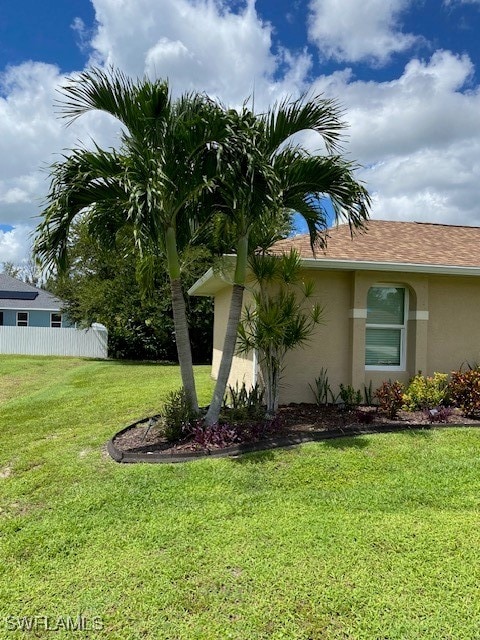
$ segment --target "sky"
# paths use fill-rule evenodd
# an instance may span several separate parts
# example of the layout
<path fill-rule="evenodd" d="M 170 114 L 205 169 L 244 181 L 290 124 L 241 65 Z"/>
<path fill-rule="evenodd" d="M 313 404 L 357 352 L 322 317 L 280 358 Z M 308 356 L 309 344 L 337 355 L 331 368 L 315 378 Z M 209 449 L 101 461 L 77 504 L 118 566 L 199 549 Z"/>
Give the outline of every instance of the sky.
<path fill-rule="evenodd" d="M 47 7 L 37 0 L 20 0 L 0 3 L 0 261 L 22 262 L 30 253 L 32 234 L 38 222 L 49 183 L 48 167 L 74 147 L 91 145 L 93 140 L 104 147 L 117 144 L 119 126 L 104 114 L 88 114 L 67 128 L 55 108 L 59 88 L 72 76 L 90 66 L 116 66 L 134 77 L 168 78 L 174 95 L 187 90 L 201 90 L 231 106 L 240 106 L 247 97 L 255 95 L 255 108 L 261 111 L 286 96 L 295 98 L 304 93 L 337 99 L 348 125 L 343 154 L 359 165 L 356 177 L 364 182 L 372 197 L 372 218 L 480 226 L 480 0 L 227 0 L 50 0 Z M 313 151 L 320 148 L 319 141 L 311 135 L 305 141 Z"/>

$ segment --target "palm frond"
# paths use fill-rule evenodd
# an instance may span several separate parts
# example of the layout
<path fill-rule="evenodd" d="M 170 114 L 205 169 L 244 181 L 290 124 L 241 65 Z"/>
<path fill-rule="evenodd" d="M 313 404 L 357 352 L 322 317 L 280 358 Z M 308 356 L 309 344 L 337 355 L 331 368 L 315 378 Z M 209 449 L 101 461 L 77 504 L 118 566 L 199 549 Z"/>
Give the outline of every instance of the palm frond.
<path fill-rule="evenodd" d="M 321 136 L 329 153 L 339 148 L 342 133 L 347 124 L 341 120 L 342 113 L 338 103 L 334 100 L 325 98 L 320 95 L 309 97 L 305 94 L 293 102 L 289 97 L 276 104 L 265 114 L 261 115 L 265 128 L 265 136 L 268 141 L 268 153 L 273 154 L 292 136 L 303 131 L 313 131 Z"/>
<path fill-rule="evenodd" d="M 43 219 L 36 229 L 36 239 L 34 243 L 34 254 L 47 270 L 56 267 L 61 269 L 66 267 L 69 232 L 74 219 L 83 212 L 90 216 L 97 209 L 97 224 L 93 226 L 103 233 L 110 216 L 98 216 L 100 211 L 120 211 L 120 205 L 125 199 L 125 192 L 119 179 L 123 170 L 120 156 L 113 152 L 105 152 L 97 147 L 94 151 L 79 149 L 72 150 L 71 155 L 65 158 L 64 162 L 55 163 L 51 168 L 52 174 L 50 189 L 46 199 L 46 207 L 42 214 Z"/>
<path fill-rule="evenodd" d="M 111 68 L 108 72 L 98 68 L 92 68 L 67 79 L 67 84 L 59 90 L 61 97 L 57 104 L 59 114 L 71 123 L 79 117 L 89 111 L 98 110 L 109 114 L 118 119 L 128 130 L 132 134 L 140 135 L 157 130 L 157 136 L 163 128 L 164 121 L 170 110 L 170 101 L 168 85 L 165 81 L 153 81 L 145 80 L 136 83 L 128 76 L 118 69 Z"/>
<path fill-rule="evenodd" d="M 337 222 L 347 221 L 352 231 L 364 229 L 369 214 L 370 198 L 366 189 L 354 177 L 356 166 L 339 156 L 306 156 L 286 149 L 275 158 L 274 163 L 280 177 L 282 188 L 284 206 L 300 214 L 306 222 L 310 237 L 312 248 L 316 245 L 323 247 L 326 242 L 326 234 L 329 224 L 328 213 L 324 204 L 325 198 L 329 198 L 332 203 Z"/>

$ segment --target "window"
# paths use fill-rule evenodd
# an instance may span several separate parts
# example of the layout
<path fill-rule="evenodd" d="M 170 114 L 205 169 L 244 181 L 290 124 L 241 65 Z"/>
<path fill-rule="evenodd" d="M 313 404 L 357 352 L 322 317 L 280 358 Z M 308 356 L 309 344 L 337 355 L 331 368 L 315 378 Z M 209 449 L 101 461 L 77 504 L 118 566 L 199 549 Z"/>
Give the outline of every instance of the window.
<path fill-rule="evenodd" d="M 406 311 L 408 302 L 408 291 L 403 287 L 396 287 L 383 285 L 371 287 L 368 293 L 367 300 L 366 341 L 366 356 L 365 363 L 367 369 L 376 369 L 405 370 Z"/>
<path fill-rule="evenodd" d="M 16 325 L 20 327 L 21 326 L 28 326 L 29 316 L 28 312 L 17 312 L 17 320 Z"/>
<path fill-rule="evenodd" d="M 4 322 L 3 321 L 3 311 L 1 311 L 0 314 L 0 326 L 3 326 Z"/>
<path fill-rule="evenodd" d="M 62 324 L 62 315 L 58 313 L 51 313 L 51 322 L 50 324 L 51 328 L 61 328 Z"/>

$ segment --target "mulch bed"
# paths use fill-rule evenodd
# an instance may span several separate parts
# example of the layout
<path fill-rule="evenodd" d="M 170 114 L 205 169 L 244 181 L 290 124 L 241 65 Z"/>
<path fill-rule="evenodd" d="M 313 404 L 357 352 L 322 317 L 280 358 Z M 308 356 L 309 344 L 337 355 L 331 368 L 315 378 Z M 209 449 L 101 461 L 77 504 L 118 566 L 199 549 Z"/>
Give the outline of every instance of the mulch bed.
<path fill-rule="evenodd" d="M 257 448 L 270 448 L 286 444 L 341 435 L 354 435 L 364 432 L 368 433 L 409 428 L 423 428 L 446 425 L 432 425 L 432 418 L 425 412 L 410 412 L 400 411 L 396 419 L 390 419 L 376 407 L 365 407 L 355 410 L 347 411 L 335 406 L 320 407 L 313 404 L 291 404 L 280 407 L 278 417 L 272 427 L 257 431 L 254 436 L 249 432 L 227 449 L 242 450 L 256 450 L 255 444 L 263 444 Z M 140 458 L 145 459 L 145 454 L 160 454 L 165 457 L 202 455 L 222 452 L 222 446 L 216 445 L 203 446 L 189 438 L 170 444 L 163 435 L 156 418 L 142 420 L 116 434 L 109 443 L 109 447 L 115 452 L 114 458 L 121 462 L 122 456 L 132 458 L 132 454 L 142 454 Z M 446 419 L 446 424 L 457 425 L 480 425 L 480 421 L 465 417 L 457 409 Z M 364 417 L 364 414 L 371 414 L 370 419 Z"/>

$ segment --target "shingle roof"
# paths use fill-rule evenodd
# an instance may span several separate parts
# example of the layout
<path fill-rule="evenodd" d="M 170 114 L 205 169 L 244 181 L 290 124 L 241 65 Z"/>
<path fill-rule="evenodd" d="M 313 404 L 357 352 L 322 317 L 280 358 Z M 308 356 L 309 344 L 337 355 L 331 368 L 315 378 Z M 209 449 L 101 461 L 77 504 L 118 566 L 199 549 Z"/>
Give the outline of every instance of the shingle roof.
<path fill-rule="evenodd" d="M 42 309 L 55 311 L 61 309 L 62 301 L 50 293 L 46 291 L 25 283 L 3 273 L 0 273 L 0 290 L 3 294 L 0 300 L 0 308 L 29 309 Z M 31 299 L 17 299 L 13 297 L 15 292 L 19 292 L 36 294 L 35 298 Z M 12 298 L 8 297 L 12 292 Z"/>
<path fill-rule="evenodd" d="M 284 252 L 296 247 L 302 258 L 315 258 L 319 260 L 337 260 L 426 265 L 442 265 L 466 267 L 480 267 L 480 227 L 459 226 L 425 223 L 370 220 L 367 233 L 358 233 L 352 239 L 348 225 L 344 224 L 329 230 L 326 250 L 317 249 L 314 256 L 311 249 L 308 235 L 300 235 L 277 242 L 272 249 L 277 253 Z"/>

